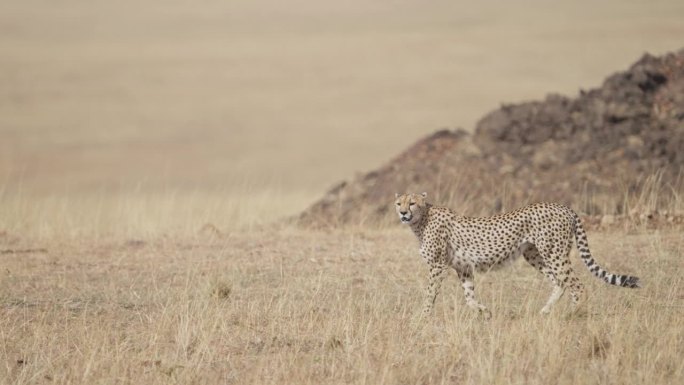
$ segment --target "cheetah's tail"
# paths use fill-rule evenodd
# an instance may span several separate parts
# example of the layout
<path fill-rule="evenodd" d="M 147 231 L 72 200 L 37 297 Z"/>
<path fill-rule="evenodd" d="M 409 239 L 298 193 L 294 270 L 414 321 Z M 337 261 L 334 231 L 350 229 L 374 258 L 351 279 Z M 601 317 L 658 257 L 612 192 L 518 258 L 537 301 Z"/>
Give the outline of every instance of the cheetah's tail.
<path fill-rule="evenodd" d="M 575 237 L 580 256 L 583 262 L 593 275 L 609 284 L 630 288 L 637 288 L 641 287 L 639 278 L 634 276 L 614 274 L 608 272 L 598 264 L 592 256 L 589 249 L 587 237 L 580 218 L 577 214 L 573 212 L 575 220 Z"/>

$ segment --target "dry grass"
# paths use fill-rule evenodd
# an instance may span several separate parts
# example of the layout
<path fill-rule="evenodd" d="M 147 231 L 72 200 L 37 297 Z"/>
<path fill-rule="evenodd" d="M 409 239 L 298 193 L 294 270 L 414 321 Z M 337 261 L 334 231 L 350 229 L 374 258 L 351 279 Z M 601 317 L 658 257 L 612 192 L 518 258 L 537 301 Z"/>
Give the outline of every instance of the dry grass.
<path fill-rule="evenodd" d="M 465 307 L 461 290 L 452 275 L 438 300 L 436 315 L 420 322 L 418 315 L 427 269 L 418 256 L 412 233 L 398 224 L 385 228 L 357 227 L 328 232 L 307 231 L 283 225 L 269 225 L 267 220 L 297 211 L 307 194 L 244 191 L 240 196 L 206 190 L 190 194 L 182 191 L 155 193 L 137 190 L 39 198 L 4 188 L 0 202 L 0 383 L 177 383 L 292 384 L 351 383 L 384 384 L 485 383 L 537 384 L 678 383 L 684 380 L 684 331 L 679 323 L 684 312 L 684 286 L 679 272 L 684 244 L 680 226 L 653 230 L 637 223 L 589 234 L 591 247 L 598 260 L 611 271 L 640 275 L 645 286 L 638 291 L 610 287 L 592 278 L 583 266 L 576 266 L 591 295 L 586 313 L 571 317 L 566 299 L 547 318 L 538 314 L 551 289 L 542 277 L 520 260 L 511 268 L 476 277 L 478 294 L 494 313 L 493 320 L 483 321 Z M 655 174 L 642 190 L 615 195 L 620 202 L 627 202 L 625 210 L 680 210 L 680 193 L 674 190 L 669 199 L 659 199 L 666 187 Z M 475 207 L 460 205 L 459 210 L 471 213 Z"/>
<path fill-rule="evenodd" d="M 684 332 L 680 324 L 684 306 L 684 286 L 679 273 L 684 242 L 679 231 L 644 231 L 589 234 L 594 255 L 610 270 L 640 275 L 645 287 L 639 291 L 607 287 L 577 266 L 590 294 L 587 314 L 569 316 L 566 298 L 548 318 L 537 314 L 550 291 L 540 274 L 520 261 L 506 270 L 477 277 L 480 298 L 492 308 L 495 317 L 487 323 L 467 310 L 453 275 L 446 283 L 433 317 L 420 323 L 417 317 L 426 273 L 408 229 L 351 229 L 328 233 L 283 228 L 277 229 L 165 237 L 69 240 L 50 238 L 37 241 L 7 233 L 2 235 L 0 302 L 0 378 L 5 383 L 155 383 L 316 384 L 327 383 L 408 384 L 459 383 L 567 384 L 630 383 L 669 384 L 684 380 Z"/>
<path fill-rule="evenodd" d="M 300 191 L 285 191 L 274 188 L 270 190 L 251 190 L 247 188 L 236 191 L 217 191 L 208 189 L 192 191 L 179 190 L 154 192 L 137 189 L 124 189 L 94 193 L 57 194 L 48 196 L 27 194 L 20 192 L 3 192 L 0 185 L 0 233 L 4 231 L 14 234 L 21 234 L 34 240 L 45 240 L 78 241 L 82 239 L 143 239 L 165 236 L 182 236 L 199 232 L 212 232 L 208 227 L 212 226 L 224 232 L 237 230 L 248 231 L 267 225 L 280 218 L 293 215 L 305 208 L 311 202 L 313 193 Z"/>
<path fill-rule="evenodd" d="M 233 1 L 228 2 L 150 1 L 101 2 L 32 0 L 0 3 L 0 384 L 174 383 L 295 384 L 582 383 L 677 383 L 683 381 L 682 282 L 679 273 L 684 241 L 678 231 L 635 228 L 589 235 L 597 259 L 612 270 L 640 275 L 646 287 L 637 292 L 610 288 L 582 273 L 592 295 L 586 316 L 568 318 L 562 306 L 548 318 L 537 314 L 548 294 L 548 286 L 533 269 L 522 264 L 477 278 L 479 294 L 495 314 L 487 323 L 465 310 L 459 286 L 449 279 L 434 316 L 420 324 L 417 317 L 426 272 L 408 230 L 360 228 L 314 233 L 266 223 L 300 211 L 334 182 L 381 163 L 422 135 L 442 126 L 472 126 L 477 118 L 500 103 L 540 97 L 551 91 L 573 94 L 579 87 L 591 87 L 647 50 L 658 53 L 681 48 L 682 1 L 547 4 L 532 0 L 523 5 L 465 1 L 407 2 Z M 628 206 L 662 207 L 657 183 L 653 191 L 624 196 Z"/>

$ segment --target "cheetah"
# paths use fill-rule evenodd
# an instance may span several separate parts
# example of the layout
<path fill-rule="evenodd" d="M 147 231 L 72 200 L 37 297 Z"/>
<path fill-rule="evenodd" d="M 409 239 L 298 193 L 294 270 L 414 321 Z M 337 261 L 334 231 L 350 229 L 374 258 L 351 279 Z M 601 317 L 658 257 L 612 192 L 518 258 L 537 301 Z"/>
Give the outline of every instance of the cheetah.
<path fill-rule="evenodd" d="M 535 203 L 507 213 L 488 217 L 464 217 L 445 207 L 434 206 L 426 201 L 427 193 L 417 194 L 396 194 L 395 206 L 400 221 L 409 226 L 420 242 L 420 254 L 429 266 L 429 276 L 422 313 L 429 314 L 432 310 L 443 280 L 449 267 L 455 269 L 463 288 L 467 305 L 477 310 L 487 318 L 491 317 L 491 312 L 475 298 L 473 278 L 474 272 L 489 271 L 510 262 L 520 255 L 551 281 L 554 289 L 540 313 L 547 314 L 568 288 L 571 294 L 575 308 L 584 300 L 584 289 L 571 267 L 569 255 L 574 237 L 581 259 L 593 275 L 609 284 L 630 288 L 640 288 L 639 278 L 627 275 L 611 274 L 597 264 L 590 252 L 586 234 L 579 216 L 569 207 L 555 203 Z"/>

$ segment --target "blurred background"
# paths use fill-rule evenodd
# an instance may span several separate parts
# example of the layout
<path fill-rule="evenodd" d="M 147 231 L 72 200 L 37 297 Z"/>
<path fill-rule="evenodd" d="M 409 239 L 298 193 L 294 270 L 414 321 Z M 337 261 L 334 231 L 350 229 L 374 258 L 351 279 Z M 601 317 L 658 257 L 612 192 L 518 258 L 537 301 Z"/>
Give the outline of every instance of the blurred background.
<path fill-rule="evenodd" d="M 543 98 L 548 93 L 574 95 L 580 90 L 599 86 L 605 76 L 626 67 L 646 52 L 660 54 L 681 48 L 684 42 L 684 2 L 680 0 L 648 1 L 459 1 L 375 1 L 265 0 L 195 1 L 5 0 L 0 3 L 0 195 L 20 194 L 25 205 L 59 197 L 100 197 L 132 191 L 228 200 L 240 197 L 243 206 L 253 203 L 246 196 L 257 197 L 267 218 L 293 214 L 303 209 L 334 183 L 378 166 L 421 137 L 443 127 L 472 129 L 479 117 L 502 104 Z M 170 200 L 170 206 L 184 203 L 184 199 Z"/>

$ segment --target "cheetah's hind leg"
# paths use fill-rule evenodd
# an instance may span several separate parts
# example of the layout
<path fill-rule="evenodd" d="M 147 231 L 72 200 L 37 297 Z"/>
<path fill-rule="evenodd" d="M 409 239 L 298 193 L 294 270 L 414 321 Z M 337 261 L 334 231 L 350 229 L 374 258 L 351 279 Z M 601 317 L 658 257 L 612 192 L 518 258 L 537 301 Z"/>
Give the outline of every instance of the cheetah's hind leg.
<path fill-rule="evenodd" d="M 541 310 L 541 314 L 549 314 L 553 306 L 562 296 L 565 290 L 558 281 L 552 270 L 546 266 L 537 248 L 533 244 L 528 244 L 522 252 L 524 259 L 549 279 L 553 286 L 553 290 L 545 305 Z"/>
<path fill-rule="evenodd" d="M 556 302 L 561 298 L 564 293 L 565 289 L 561 286 L 555 285 L 551 294 L 545 305 L 542 309 L 540 313 L 543 314 L 549 314 L 551 311 L 551 309 Z"/>

